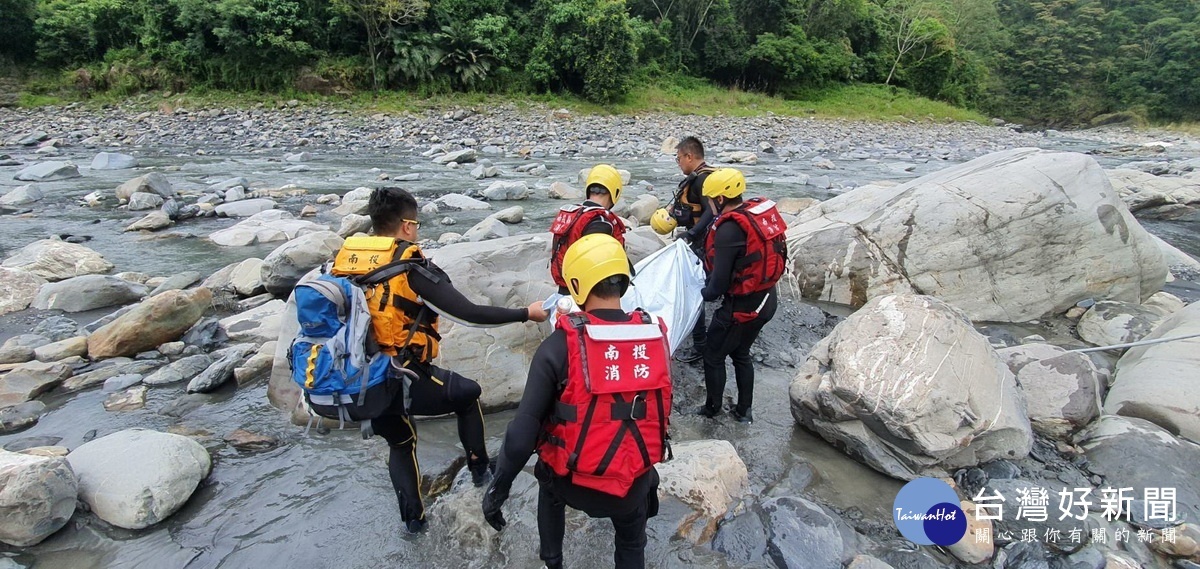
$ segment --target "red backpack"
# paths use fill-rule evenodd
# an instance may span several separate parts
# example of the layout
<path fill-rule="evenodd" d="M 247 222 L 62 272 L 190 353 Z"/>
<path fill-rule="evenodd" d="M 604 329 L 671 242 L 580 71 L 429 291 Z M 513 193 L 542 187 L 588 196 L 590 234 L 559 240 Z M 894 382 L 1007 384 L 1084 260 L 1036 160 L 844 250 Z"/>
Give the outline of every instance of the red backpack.
<path fill-rule="evenodd" d="M 570 205 L 561 208 L 551 225 L 552 240 L 550 266 L 551 275 L 556 285 L 560 287 L 566 287 L 567 283 L 562 274 L 562 264 L 567 248 L 582 236 L 585 229 L 597 216 L 602 216 L 613 226 L 612 236 L 624 246 L 624 238 L 625 226 L 618 216 L 607 209 L 597 206 Z"/>
<path fill-rule="evenodd" d="M 718 226 L 730 220 L 738 224 L 746 234 L 746 255 L 735 264 L 733 278 L 728 294 L 735 296 L 742 296 L 769 289 L 777 283 L 785 271 L 788 253 L 785 234 L 787 225 L 780 215 L 773 201 L 760 197 L 748 199 L 741 207 L 721 215 L 715 220 L 707 237 L 705 267 L 711 272 L 715 257 L 714 244 Z"/>
<path fill-rule="evenodd" d="M 634 480 L 670 456 L 668 430 L 672 391 L 670 372 L 670 358 L 665 322 L 637 309 L 629 322 L 608 322 L 579 311 L 558 319 L 556 327 L 566 333 L 568 355 L 568 378 L 551 418 L 547 421 L 538 452 L 542 460 L 559 476 L 571 475 L 573 484 L 620 497 L 627 494 Z"/>

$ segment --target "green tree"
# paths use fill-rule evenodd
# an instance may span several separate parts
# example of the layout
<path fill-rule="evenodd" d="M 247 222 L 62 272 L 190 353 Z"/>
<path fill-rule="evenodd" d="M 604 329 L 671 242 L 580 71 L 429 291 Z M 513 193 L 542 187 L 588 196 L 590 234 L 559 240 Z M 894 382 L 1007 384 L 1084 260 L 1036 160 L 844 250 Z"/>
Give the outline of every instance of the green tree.
<path fill-rule="evenodd" d="M 637 60 L 635 37 L 624 0 L 568 0 L 560 2 L 542 0 L 535 9 L 543 25 L 539 39 L 531 55 L 526 70 L 537 85 L 553 89 L 564 89 L 581 94 L 587 99 L 601 103 L 612 103 L 622 98 L 628 90 L 634 65 Z"/>
<path fill-rule="evenodd" d="M 362 25 L 367 37 L 368 57 L 370 62 L 372 79 L 375 88 L 379 89 L 382 78 L 379 67 L 384 41 L 393 27 L 404 25 L 422 18 L 429 6 L 427 0 L 332 0 L 333 7 L 357 19 Z"/>

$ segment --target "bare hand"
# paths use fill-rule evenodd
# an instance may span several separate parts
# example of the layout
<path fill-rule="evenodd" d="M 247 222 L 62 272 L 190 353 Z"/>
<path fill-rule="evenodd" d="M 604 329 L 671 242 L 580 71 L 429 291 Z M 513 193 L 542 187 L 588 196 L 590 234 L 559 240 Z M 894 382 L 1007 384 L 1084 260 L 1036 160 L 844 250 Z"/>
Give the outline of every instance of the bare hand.
<path fill-rule="evenodd" d="M 545 322 L 548 317 L 548 313 L 542 306 L 542 301 L 537 301 L 530 304 L 527 309 L 529 320 L 536 322 Z"/>

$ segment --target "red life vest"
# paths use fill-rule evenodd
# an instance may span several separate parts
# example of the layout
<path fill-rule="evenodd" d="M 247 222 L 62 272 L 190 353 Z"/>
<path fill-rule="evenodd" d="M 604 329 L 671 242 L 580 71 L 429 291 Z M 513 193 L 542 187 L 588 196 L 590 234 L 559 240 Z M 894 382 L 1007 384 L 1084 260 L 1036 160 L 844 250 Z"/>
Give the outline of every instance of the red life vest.
<path fill-rule="evenodd" d="M 585 229 L 596 217 L 602 217 L 613 226 L 612 236 L 624 246 L 624 238 L 625 226 L 618 216 L 607 209 L 599 206 L 572 205 L 561 208 L 551 225 L 552 240 L 550 266 L 551 275 L 556 285 L 560 287 L 566 287 L 567 283 L 562 275 L 562 264 L 567 248 L 582 236 Z"/>
<path fill-rule="evenodd" d="M 572 483 L 619 497 L 625 496 L 636 479 L 670 456 L 667 431 L 671 406 L 670 354 L 663 321 L 637 309 L 629 322 L 608 322 L 579 311 L 557 320 L 556 327 L 566 333 L 568 355 L 568 378 L 551 418 L 546 421 L 538 450 L 540 458 L 559 476 L 571 476 Z"/>
<path fill-rule="evenodd" d="M 774 201 L 759 197 L 747 200 L 735 210 L 722 214 L 715 220 L 707 237 L 705 265 L 710 273 L 715 259 L 715 237 L 719 226 L 726 221 L 732 221 L 738 224 L 746 234 L 746 254 L 735 263 L 733 279 L 727 294 L 734 296 L 742 296 L 770 289 L 782 276 L 785 270 L 787 258 L 786 232 L 787 226 L 777 210 Z"/>

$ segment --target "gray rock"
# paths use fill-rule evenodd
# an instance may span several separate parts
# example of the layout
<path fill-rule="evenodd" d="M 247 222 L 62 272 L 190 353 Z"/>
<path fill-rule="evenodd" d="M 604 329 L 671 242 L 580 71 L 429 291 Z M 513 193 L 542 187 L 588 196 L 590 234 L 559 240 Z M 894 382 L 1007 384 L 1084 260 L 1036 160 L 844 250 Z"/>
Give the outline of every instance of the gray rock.
<path fill-rule="evenodd" d="M 111 393 L 103 402 L 103 406 L 107 412 L 120 412 L 137 410 L 145 408 L 145 401 L 149 388 L 143 385 L 123 391 Z M 141 376 L 135 376 L 140 382 Z"/>
<path fill-rule="evenodd" d="M 0 197 L 0 205 L 13 206 L 25 205 L 37 202 L 44 198 L 44 194 L 36 184 L 27 184 L 12 189 Z"/>
<path fill-rule="evenodd" d="M 46 280 L 30 272 L 23 270 L 0 267 L 0 315 L 25 309 L 32 303 L 41 287 L 46 284 Z"/>
<path fill-rule="evenodd" d="M 104 381 L 102 389 L 105 392 L 115 392 L 123 390 L 143 382 L 143 376 L 138 374 L 123 374 L 111 377 Z"/>
<path fill-rule="evenodd" d="M 186 393 L 209 393 L 233 378 L 235 368 L 240 367 L 253 347 L 249 349 L 241 349 L 230 351 L 216 360 L 203 371 L 194 377 L 188 384 Z"/>
<path fill-rule="evenodd" d="M 486 210 L 492 207 L 485 202 L 471 198 L 465 195 L 452 193 L 441 196 L 434 202 L 440 207 L 448 208 L 452 210 Z"/>
<path fill-rule="evenodd" d="M 562 182 L 555 182 L 550 186 L 549 193 L 549 197 L 553 199 L 557 199 L 578 200 L 583 198 L 583 192 Z"/>
<path fill-rule="evenodd" d="M 507 224 L 516 224 L 521 222 L 524 217 L 524 209 L 520 206 L 513 206 L 495 213 L 490 216 Z"/>
<path fill-rule="evenodd" d="M 1049 437 L 1063 439 L 1075 431 L 1089 424 L 1099 416 L 1103 386 L 1100 374 L 1087 355 L 1071 352 L 1046 344 L 1026 344 L 1015 347 L 1002 349 L 997 352 L 1015 375 L 1027 402 L 1027 412 L 1035 430 Z"/>
<path fill-rule="evenodd" d="M 474 179 L 478 180 L 495 177 L 499 175 L 499 170 L 493 166 L 486 166 L 482 164 L 478 165 L 472 170 L 471 175 Z"/>
<path fill-rule="evenodd" d="M 779 497 L 766 500 L 762 507 L 765 516 L 768 533 L 767 549 L 771 560 L 779 567 L 790 569 L 810 568 L 815 569 L 840 569 L 842 565 L 841 554 L 844 546 L 841 534 L 833 518 L 822 510 L 819 506 L 800 497 Z"/>
<path fill-rule="evenodd" d="M 357 233 L 368 233 L 372 227 L 372 221 L 369 216 L 363 215 L 349 214 L 342 218 L 337 234 L 344 238 L 351 236 Z"/>
<path fill-rule="evenodd" d="M 163 203 L 163 198 L 156 194 L 141 192 L 136 192 L 129 197 L 128 210 L 133 211 L 152 210 L 160 207 Z"/>
<path fill-rule="evenodd" d="M 412 173 L 408 174 L 405 174 L 394 177 L 393 180 L 397 182 L 413 182 L 417 181 L 421 179 L 421 175 L 418 173 Z"/>
<path fill-rule="evenodd" d="M 1129 349 L 1116 364 L 1115 382 L 1105 401 L 1105 413 L 1145 419 L 1190 440 L 1200 441 L 1200 392 L 1195 382 L 1200 364 L 1200 338 L 1191 338 Z M 1162 322 L 1145 339 L 1183 337 L 1200 334 L 1200 303 L 1193 303 Z"/>
<path fill-rule="evenodd" d="M 645 194 L 638 197 L 630 206 L 629 217 L 637 221 L 639 225 L 645 225 L 649 224 L 652 213 L 660 207 L 660 202 L 657 197 L 649 194 Z"/>
<path fill-rule="evenodd" d="M 224 200 L 226 203 L 240 201 L 246 199 L 246 192 L 244 187 L 240 186 L 235 186 L 225 191 Z"/>
<path fill-rule="evenodd" d="M 135 284 L 114 277 L 101 275 L 85 275 L 54 283 L 48 283 L 41 288 L 33 303 L 33 307 L 44 310 L 56 309 L 68 312 L 81 312 L 136 302 L 145 296 L 150 291 L 144 286 Z"/>
<path fill-rule="evenodd" d="M 151 213 L 125 227 L 123 231 L 127 232 L 138 231 L 155 231 L 166 228 L 171 226 L 173 222 L 170 217 L 166 212 L 159 210 Z"/>
<path fill-rule="evenodd" d="M 19 181 L 44 182 L 63 180 L 81 177 L 76 166 L 68 162 L 54 161 L 36 163 L 19 171 L 14 175 L 14 179 Z"/>
<path fill-rule="evenodd" d="M 216 346 L 228 341 L 228 337 L 216 318 L 205 318 L 198 322 L 185 332 L 181 340 L 188 346 L 196 347 L 204 351 L 207 351 Z"/>
<path fill-rule="evenodd" d="M 526 199 L 529 195 L 529 188 L 525 181 L 498 181 L 494 182 L 481 192 L 481 196 L 485 199 L 491 201 L 502 201 L 521 200 Z"/>
<path fill-rule="evenodd" d="M 827 158 L 822 157 L 818 157 L 813 159 L 811 163 L 813 168 L 827 170 L 836 170 L 837 166 L 833 162 Z"/>
<path fill-rule="evenodd" d="M 182 358 L 163 367 L 145 377 L 142 381 L 145 385 L 155 386 L 166 385 L 190 380 L 208 368 L 213 362 L 212 358 L 205 354 L 199 354 Z"/>
<path fill-rule="evenodd" d="M 68 455 L 67 460 L 79 479 L 79 496 L 98 517 L 111 524 L 128 529 L 141 529 L 161 522 L 180 508 L 188 499 L 211 470 L 211 458 L 203 446 L 187 437 L 139 429 L 130 429 L 93 440 L 78 447 Z"/>
<path fill-rule="evenodd" d="M 90 166 L 91 170 L 117 170 L 134 168 L 139 164 L 135 157 L 125 154 L 120 153 L 100 152 L 93 159 Z"/>
<path fill-rule="evenodd" d="M 973 321 L 1025 322 L 1049 313 L 1063 313 L 1083 297 L 1138 302 L 1162 288 L 1167 269 L 1157 245 L 1112 192 L 1103 171 L 1091 156 L 1019 148 L 992 154 L 893 187 L 865 186 L 847 192 L 804 211 L 787 231 L 789 251 L 805 251 L 794 256 L 792 269 L 803 297 L 857 306 L 874 296 L 908 290 L 936 296 L 965 311 Z M 989 246 L 965 251 L 959 243 L 985 243 Z"/>
<path fill-rule="evenodd" d="M 162 173 L 153 172 L 132 179 L 120 185 L 115 192 L 117 199 L 128 200 L 134 193 L 154 193 L 164 198 L 177 197 L 177 193 L 169 181 Z"/>
<path fill-rule="evenodd" d="M 32 333 L 49 339 L 49 341 L 60 341 L 76 336 L 83 335 L 83 330 L 76 321 L 64 316 L 53 316 L 45 319 L 40 322 L 33 328 Z"/>
<path fill-rule="evenodd" d="M 1084 449 L 1090 471 L 1102 477 L 1106 488 L 1133 488 L 1128 497 L 1136 499 L 1143 497 L 1145 488 L 1175 487 L 1177 515 L 1190 520 L 1200 519 L 1200 479 L 1194 474 L 1200 471 L 1200 445 L 1178 438 L 1155 424 L 1139 418 L 1104 415 L 1077 437 L 1077 444 Z M 1142 508 L 1133 507 L 1132 518 L 1140 517 Z"/>
<path fill-rule="evenodd" d="M 5 375 L 0 383 L 0 407 L 20 404 L 33 399 L 61 384 L 66 379 L 71 376 L 72 371 L 70 367 L 64 363 L 54 363 L 28 362 L 20 365 Z"/>
<path fill-rule="evenodd" d="M 247 179 L 240 177 L 236 177 L 220 181 L 209 186 L 209 190 L 223 194 L 234 187 L 250 188 L 250 184 Z"/>
<path fill-rule="evenodd" d="M 27 401 L 18 404 L 0 408 L 0 434 L 6 434 L 19 431 L 36 424 L 45 410 L 45 404 L 40 401 Z M 4 508 L 0 507 L 0 512 Z"/>
<path fill-rule="evenodd" d="M 469 148 L 447 153 L 432 159 L 435 164 L 447 164 L 452 162 L 461 164 L 475 162 L 477 154 L 474 149 Z"/>
<path fill-rule="evenodd" d="M 1081 338 L 1098 346 L 1113 345 L 1137 341 L 1149 334 L 1163 319 L 1162 313 L 1132 303 L 1115 301 L 1100 301 L 1090 308 L 1079 320 L 1077 330 Z"/>
<path fill-rule="evenodd" d="M 369 201 L 365 200 L 355 200 L 345 199 L 339 206 L 333 209 L 331 213 L 336 216 L 359 215 L 366 215 L 369 210 Z"/>
<path fill-rule="evenodd" d="M 278 247 L 265 258 L 261 271 L 261 279 L 267 291 L 278 296 L 286 296 L 304 274 L 334 257 L 344 241 L 342 237 L 330 231 L 322 231 L 301 236 Z"/>
<path fill-rule="evenodd" d="M 1000 533 L 1011 533 L 1015 539 L 1020 539 L 1023 530 L 1035 530 L 1040 541 L 1057 550 L 1067 552 L 1075 552 L 1083 546 L 1082 541 L 1073 543 L 1069 536 L 1071 530 L 1075 528 L 1083 528 L 1083 522 L 1070 516 L 1060 520 L 1059 499 L 1059 492 L 1063 490 L 1063 484 L 1056 480 L 1054 485 L 1019 479 L 989 480 L 982 494 L 987 497 L 994 496 L 997 492 L 1006 499 L 1001 510 L 1002 519 L 992 520 L 994 525 L 994 535 Z M 1034 498 L 1041 489 L 1045 491 L 1044 495 L 1049 501 L 1045 511 L 1046 517 L 1024 515 L 1018 518 L 1019 509 L 1015 503 L 1027 493 Z M 1045 539 L 1048 530 L 1058 530 L 1059 539 Z M 1075 507 L 1072 514 L 1078 514 L 1082 512 L 1081 508 Z"/>
<path fill-rule="evenodd" d="M 282 300 L 277 299 L 250 310 L 223 319 L 219 322 L 232 341 L 259 344 L 276 340 L 279 334 L 281 317 L 286 303 Z"/>
<path fill-rule="evenodd" d="M 49 281 L 58 281 L 82 275 L 107 272 L 113 268 L 101 255 L 84 246 L 53 239 L 46 239 L 31 243 L 4 260 L 2 266 L 26 271 Z"/>
<path fill-rule="evenodd" d="M 245 297 L 254 296 L 265 291 L 262 281 L 262 272 L 263 260 L 255 258 L 249 258 L 238 264 L 230 276 L 229 284 L 238 295 Z"/>
<path fill-rule="evenodd" d="M 252 199 L 242 200 L 231 203 L 226 203 L 216 206 L 215 210 L 218 215 L 229 217 L 250 217 L 262 212 L 276 208 L 276 203 L 270 199 L 263 198 L 261 199 Z"/>
<path fill-rule="evenodd" d="M 505 224 L 495 217 L 488 217 L 478 223 L 464 234 L 464 239 L 468 241 L 475 242 L 499 238 L 508 237 L 509 232 Z"/>
<path fill-rule="evenodd" d="M 122 375 L 132 374 L 142 376 L 166 364 L 166 360 L 129 360 L 125 358 L 115 358 L 104 362 L 108 364 L 88 372 L 72 376 L 65 380 L 61 386 L 62 392 L 71 393 L 101 385 L 110 378 Z"/>
<path fill-rule="evenodd" d="M 309 234 L 328 230 L 327 226 L 304 220 L 298 220 L 286 211 L 273 209 L 258 213 L 228 228 L 211 233 L 208 238 L 217 245 L 226 246 L 244 246 L 256 244 L 290 240 Z"/>
<path fill-rule="evenodd" d="M 83 357 L 87 355 L 87 340 L 86 336 L 77 336 L 75 337 L 66 339 L 41 346 L 34 349 L 34 356 L 38 361 L 47 362 L 54 362 L 73 357 Z"/>
<path fill-rule="evenodd" d="M 49 138 L 49 134 L 44 131 L 40 130 L 35 130 L 15 136 L 8 140 L 7 144 L 23 146 L 33 146 Z"/>
<path fill-rule="evenodd" d="M 7 339 L 0 349 L 0 364 L 23 363 L 35 359 L 35 352 L 36 348 L 49 344 L 50 340 L 44 336 L 32 334 L 24 334 Z"/>
<path fill-rule="evenodd" d="M 955 470 L 996 459 L 1018 459 L 1027 455 L 1034 443 L 1023 397 L 1011 372 L 985 338 L 973 328 L 969 319 L 959 310 L 929 296 L 890 295 L 875 298 L 836 327 L 831 334 L 817 344 L 791 384 L 791 409 L 795 419 L 856 459 L 892 477 L 908 480 L 923 476 L 945 477 Z"/>
<path fill-rule="evenodd" d="M 155 296 L 171 290 L 180 290 L 185 289 L 201 280 L 201 274 L 195 271 L 186 271 L 170 277 L 151 291 L 150 296 Z"/>
<path fill-rule="evenodd" d="M 0 450 L 0 488 L 4 489 L 4 499 L 0 504 L 0 541 L 16 547 L 29 547 L 37 544 L 66 525 L 75 511 L 78 481 L 67 460 L 62 458 L 42 457 Z"/>
<path fill-rule="evenodd" d="M 312 160 L 312 154 L 308 152 L 300 152 L 286 155 L 284 159 L 286 162 L 295 163 L 304 162 Z"/>

